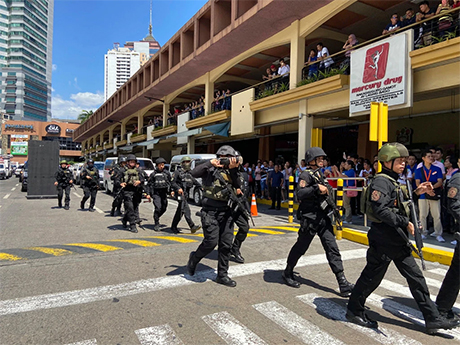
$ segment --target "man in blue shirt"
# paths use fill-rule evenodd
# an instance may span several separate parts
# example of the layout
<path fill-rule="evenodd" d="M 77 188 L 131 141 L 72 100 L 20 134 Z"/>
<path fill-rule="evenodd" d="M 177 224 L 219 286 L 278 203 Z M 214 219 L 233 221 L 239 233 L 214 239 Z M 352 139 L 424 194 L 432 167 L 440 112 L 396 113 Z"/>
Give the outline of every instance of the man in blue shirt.
<path fill-rule="evenodd" d="M 415 177 L 416 185 L 418 186 L 422 183 L 428 181 L 433 185 L 433 191 L 421 195 L 418 200 L 420 217 L 423 229 L 422 239 L 428 234 L 427 223 L 426 219 L 430 212 L 434 223 L 434 232 L 430 236 L 436 237 L 438 242 L 446 242 L 442 236 L 443 230 L 440 217 L 441 209 L 440 195 L 443 178 L 443 174 L 440 168 L 432 165 L 434 159 L 430 151 L 427 150 L 422 153 L 422 158 L 423 162 L 422 166 L 415 171 Z"/>
<path fill-rule="evenodd" d="M 284 181 L 282 172 L 279 170 L 279 166 L 275 164 L 274 169 L 274 170 L 270 175 L 270 181 L 271 189 L 272 197 L 271 195 L 272 201 L 272 205 L 269 209 L 275 209 L 275 200 L 277 204 L 276 210 L 280 210 L 281 200 L 281 188 L 283 184 Z"/>

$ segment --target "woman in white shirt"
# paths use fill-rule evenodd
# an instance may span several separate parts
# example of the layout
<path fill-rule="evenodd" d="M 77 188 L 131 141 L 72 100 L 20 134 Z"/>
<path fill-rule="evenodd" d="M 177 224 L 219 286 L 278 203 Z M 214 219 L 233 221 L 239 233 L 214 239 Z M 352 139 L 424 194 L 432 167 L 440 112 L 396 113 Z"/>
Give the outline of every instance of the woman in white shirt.
<path fill-rule="evenodd" d="M 330 58 L 330 55 L 328 50 L 326 46 L 325 48 L 321 42 L 317 44 L 318 58 L 321 62 L 319 68 L 322 72 L 323 71 L 331 66 L 334 62 L 332 58 Z"/>

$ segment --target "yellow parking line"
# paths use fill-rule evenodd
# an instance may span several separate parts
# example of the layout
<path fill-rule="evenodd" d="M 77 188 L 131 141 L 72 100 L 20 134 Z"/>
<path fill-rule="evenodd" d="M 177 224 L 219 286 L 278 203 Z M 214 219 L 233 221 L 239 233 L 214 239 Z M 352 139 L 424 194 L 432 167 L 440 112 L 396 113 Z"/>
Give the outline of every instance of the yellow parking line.
<path fill-rule="evenodd" d="M 291 227 L 275 226 L 265 226 L 262 228 L 277 229 L 291 231 L 298 232 L 299 229 L 295 227 Z"/>
<path fill-rule="evenodd" d="M 0 260 L 15 261 L 25 259 L 21 257 L 20 257 L 10 254 L 4 253 L 0 253 Z"/>
<path fill-rule="evenodd" d="M 195 237 L 199 237 L 203 238 L 205 236 L 201 233 L 197 234 L 195 234 L 182 233 L 179 235 L 191 236 Z"/>
<path fill-rule="evenodd" d="M 182 243 L 189 243 L 196 242 L 198 241 L 184 238 L 169 236 L 149 236 L 145 238 L 155 238 L 169 240 Z"/>
<path fill-rule="evenodd" d="M 73 252 L 63 249 L 50 248 L 42 247 L 29 247 L 23 249 L 37 251 L 41 252 L 55 256 L 61 256 L 66 255 L 73 254 Z"/>
<path fill-rule="evenodd" d="M 277 235 L 282 234 L 286 234 L 283 232 L 270 230 L 260 229 L 252 229 L 251 227 L 250 231 L 253 232 L 258 232 L 268 234 Z"/>
<path fill-rule="evenodd" d="M 65 245 L 72 246 L 76 246 L 93 249 L 105 252 L 119 250 L 123 249 L 122 248 L 111 246 L 101 244 L 89 243 L 70 243 L 72 244 L 67 244 Z"/>
<path fill-rule="evenodd" d="M 160 246 L 161 244 L 156 243 L 148 241 L 142 240 L 137 240 L 121 239 L 119 240 L 110 240 L 108 241 L 115 242 L 124 242 L 133 244 L 145 247 Z"/>

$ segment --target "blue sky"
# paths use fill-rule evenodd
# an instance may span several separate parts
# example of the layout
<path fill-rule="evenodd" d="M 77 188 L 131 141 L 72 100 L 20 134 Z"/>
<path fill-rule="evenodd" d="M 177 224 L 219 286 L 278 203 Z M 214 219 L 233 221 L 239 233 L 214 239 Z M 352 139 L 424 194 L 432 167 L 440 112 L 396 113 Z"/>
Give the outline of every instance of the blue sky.
<path fill-rule="evenodd" d="M 75 119 L 82 110 L 95 110 L 103 103 L 104 81 L 104 55 L 113 47 L 113 43 L 118 42 L 122 45 L 126 42 L 140 40 L 147 36 L 150 17 L 150 0 L 55 0 L 54 13 L 52 96 L 52 113 L 53 117 L 65 119 Z M 153 1 L 152 7 L 153 15 L 153 34 L 162 47 L 208 0 L 165 0 L 163 1 Z"/>

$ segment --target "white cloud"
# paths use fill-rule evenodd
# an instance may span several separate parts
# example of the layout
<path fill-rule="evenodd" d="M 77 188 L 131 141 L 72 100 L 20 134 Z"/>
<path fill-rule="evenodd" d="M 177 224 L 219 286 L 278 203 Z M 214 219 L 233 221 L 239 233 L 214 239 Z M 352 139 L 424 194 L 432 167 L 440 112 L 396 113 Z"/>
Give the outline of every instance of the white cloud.
<path fill-rule="evenodd" d="M 59 95 L 52 95 L 52 102 L 51 106 L 52 110 L 52 118 L 69 119 L 77 119 L 79 114 L 84 110 L 91 110 L 96 111 L 104 102 L 104 97 L 102 92 L 93 93 L 87 92 L 82 92 L 70 95 L 70 100 L 65 100 Z"/>
<path fill-rule="evenodd" d="M 52 71 L 56 71 L 57 69 L 57 65 L 56 64 L 52 64 Z"/>

